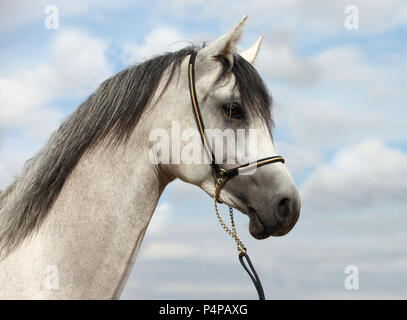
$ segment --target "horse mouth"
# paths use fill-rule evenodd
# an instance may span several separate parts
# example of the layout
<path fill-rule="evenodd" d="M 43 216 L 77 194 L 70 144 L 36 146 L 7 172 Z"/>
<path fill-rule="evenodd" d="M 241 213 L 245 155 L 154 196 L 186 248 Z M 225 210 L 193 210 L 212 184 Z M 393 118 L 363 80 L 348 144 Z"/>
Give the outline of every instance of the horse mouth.
<path fill-rule="evenodd" d="M 262 240 L 267 238 L 271 236 L 283 236 L 287 234 L 291 230 L 296 223 L 287 225 L 281 222 L 276 222 L 278 223 L 272 225 L 268 225 L 262 220 L 260 216 L 254 208 L 249 207 L 247 213 L 249 217 L 250 221 L 249 226 L 249 232 L 254 238 L 258 240 Z"/>
<path fill-rule="evenodd" d="M 237 197 L 235 200 L 228 199 L 232 206 L 243 213 L 249 217 L 249 231 L 253 238 L 260 240 L 266 239 L 272 236 L 277 237 L 286 235 L 294 226 L 298 218 L 298 216 L 294 219 L 284 219 L 282 220 L 276 219 L 277 221 L 273 220 L 273 223 L 268 223 L 265 220 L 254 207 L 249 206 L 245 198 L 243 197 Z M 224 203 L 223 201 L 219 200 L 219 203 Z"/>

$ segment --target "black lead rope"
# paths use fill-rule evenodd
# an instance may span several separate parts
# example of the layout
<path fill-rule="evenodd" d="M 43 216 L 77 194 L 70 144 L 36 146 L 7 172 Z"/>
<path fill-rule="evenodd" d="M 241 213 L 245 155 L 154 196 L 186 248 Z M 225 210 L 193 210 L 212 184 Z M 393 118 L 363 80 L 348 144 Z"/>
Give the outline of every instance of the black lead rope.
<path fill-rule="evenodd" d="M 245 252 L 238 255 L 239 257 L 239 261 L 250 277 L 257 291 L 259 298 L 259 300 L 266 300 L 265 296 L 261 282 L 253 265 L 252 264 L 250 259 L 246 252 Z M 245 263 L 243 258 L 245 258 L 247 262 L 248 266 Z"/>

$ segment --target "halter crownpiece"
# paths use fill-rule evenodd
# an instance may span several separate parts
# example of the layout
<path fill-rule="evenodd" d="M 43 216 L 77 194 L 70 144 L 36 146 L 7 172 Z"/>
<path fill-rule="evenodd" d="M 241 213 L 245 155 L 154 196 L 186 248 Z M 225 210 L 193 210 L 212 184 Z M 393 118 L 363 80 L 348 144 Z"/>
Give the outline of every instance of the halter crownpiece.
<path fill-rule="evenodd" d="M 195 85 L 195 62 L 197 53 L 193 52 L 190 57 L 188 68 L 189 89 L 191 98 L 191 102 L 196 123 L 200 133 L 201 138 L 205 151 L 211 162 L 212 171 L 215 179 L 215 189 L 214 202 L 215 212 L 219 222 L 223 228 L 236 242 L 240 262 L 249 275 L 255 286 L 260 300 L 265 300 L 264 292 L 259 278 L 247 254 L 247 250 L 238 236 L 234 222 L 233 215 L 233 208 L 229 205 L 229 210 L 231 222 L 232 230 L 229 229 L 223 221 L 218 211 L 217 204 L 222 189 L 225 183 L 230 179 L 240 174 L 265 165 L 280 162 L 285 163 L 284 157 L 278 156 L 273 156 L 265 158 L 236 167 L 228 170 L 220 167 L 216 162 L 214 154 L 208 143 L 208 140 L 205 133 L 205 128 L 200 111 Z M 248 262 L 248 267 L 245 263 L 243 257 Z"/>

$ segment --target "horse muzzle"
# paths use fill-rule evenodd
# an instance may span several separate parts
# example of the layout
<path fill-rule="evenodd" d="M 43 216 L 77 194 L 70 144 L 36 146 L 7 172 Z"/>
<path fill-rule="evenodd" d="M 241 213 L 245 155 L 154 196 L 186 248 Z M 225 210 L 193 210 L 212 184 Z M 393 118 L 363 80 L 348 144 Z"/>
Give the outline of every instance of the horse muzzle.
<path fill-rule="evenodd" d="M 296 189 L 289 195 L 279 195 L 270 201 L 269 207 L 265 208 L 258 207 L 257 209 L 252 207 L 249 208 L 248 213 L 249 219 L 250 217 L 249 231 L 252 236 L 257 239 L 265 239 L 271 236 L 282 236 L 288 233 L 295 225 L 298 220 L 300 212 L 301 204 L 300 198 L 297 190 Z"/>

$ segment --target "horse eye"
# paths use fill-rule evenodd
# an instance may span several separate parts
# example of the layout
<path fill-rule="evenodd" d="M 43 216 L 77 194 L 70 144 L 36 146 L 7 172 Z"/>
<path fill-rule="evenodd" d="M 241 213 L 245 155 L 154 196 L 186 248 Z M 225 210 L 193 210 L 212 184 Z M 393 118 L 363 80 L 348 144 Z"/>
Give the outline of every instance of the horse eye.
<path fill-rule="evenodd" d="M 233 103 L 228 103 L 223 106 L 223 110 L 225 114 L 228 118 L 238 119 L 242 119 L 244 117 L 244 113 L 240 104 L 235 102 L 231 102 Z"/>

